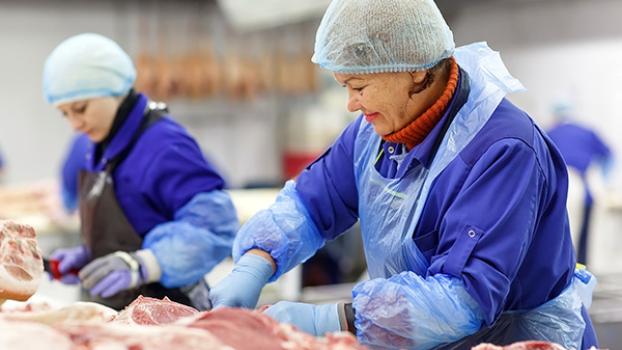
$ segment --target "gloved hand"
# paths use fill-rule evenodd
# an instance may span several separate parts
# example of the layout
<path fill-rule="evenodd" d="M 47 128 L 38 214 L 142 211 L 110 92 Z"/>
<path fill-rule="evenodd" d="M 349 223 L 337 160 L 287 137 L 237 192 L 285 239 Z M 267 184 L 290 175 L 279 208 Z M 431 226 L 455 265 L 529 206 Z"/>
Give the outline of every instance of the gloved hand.
<path fill-rule="evenodd" d="M 118 251 L 96 259 L 84 267 L 79 274 L 83 287 L 89 290 L 91 295 L 106 298 L 110 297 L 121 291 L 135 288 L 147 283 L 153 282 L 159 280 L 161 273 L 160 267 L 153 253 L 146 249 L 131 253 L 122 252 Z"/>
<path fill-rule="evenodd" d="M 209 294 L 211 303 L 214 308 L 225 306 L 234 307 L 253 308 L 256 306 L 261 290 L 274 273 L 272 264 L 266 259 L 254 254 L 247 253 L 239 259 L 238 263 L 234 267 L 232 272 L 216 285 L 211 290 Z"/>
<path fill-rule="evenodd" d="M 59 261 L 58 269 L 61 275 L 60 282 L 67 284 L 76 284 L 80 282 L 79 276 L 68 272 L 72 270 L 79 270 L 87 264 L 90 258 L 90 254 L 84 245 L 68 248 L 61 248 L 56 250 L 50 255 L 50 259 Z"/>
<path fill-rule="evenodd" d="M 323 336 L 328 332 L 336 332 L 342 330 L 339 319 L 338 304 L 331 304 L 317 305 L 285 301 L 281 301 L 266 309 L 264 313 L 279 322 L 293 325 L 305 332 L 315 336 Z"/>

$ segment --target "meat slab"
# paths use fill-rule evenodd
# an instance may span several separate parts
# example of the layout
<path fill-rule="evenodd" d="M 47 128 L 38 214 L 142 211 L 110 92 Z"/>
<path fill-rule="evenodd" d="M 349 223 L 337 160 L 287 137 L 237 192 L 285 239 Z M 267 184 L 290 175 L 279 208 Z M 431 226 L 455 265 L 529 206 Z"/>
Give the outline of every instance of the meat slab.
<path fill-rule="evenodd" d="M 24 301 L 34 294 L 38 286 L 43 273 L 43 263 L 40 251 L 37 244 L 34 229 L 30 226 L 17 223 L 10 221 L 0 221 L 0 300 L 10 299 Z"/>
<path fill-rule="evenodd" d="M 514 343 L 506 346 L 498 346 L 491 344 L 484 343 L 472 348 L 472 350 L 565 350 L 565 348 L 557 344 L 549 342 L 543 341 L 526 341 Z"/>
<path fill-rule="evenodd" d="M 140 296 L 123 310 L 119 314 L 114 320 L 115 323 L 131 324 L 138 325 L 150 325 L 169 324 L 181 318 L 197 314 L 198 310 L 188 306 L 170 301 L 166 296 L 163 300 L 147 297 Z"/>
<path fill-rule="evenodd" d="M 13 321 L 9 322 L 0 320 L 0 349 L 42 349 L 65 350 L 73 350 L 73 344 L 70 338 L 64 333 L 46 325 L 30 322 Z"/>
<path fill-rule="evenodd" d="M 22 307 L 14 311 L 0 313 L 0 341 L 10 342 L 13 349 L 130 350 L 149 350 L 164 349 L 187 350 L 236 350 L 257 349 L 280 350 L 365 350 L 351 334 L 343 332 L 330 334 L 322 338 L 317 338 L 302 332 L 290 325 L 280 324 L 261 312 L 234 308 L 220 308 L 212 311 L 200 312 L 190 307 L 166 299 L 161 300 L 140 296 L 118 315 L 102 306 L 95 307 L 89 303 L 77 303 L 61 309 L 45 309 Z M 42 334 L 49 339 L 44 347 L 36 344 L 39 329 L 46 329 Z M 15 337 L 12 332 L 19 331 L 19 336 Z M 6 323 L 10 327 L 2 327 Z"/>
<path fill-rule="evenodd" d="M 38 307 L 22 310 L 12 310 L 0 313 L 0 319 L 8 321 L 22 321 L 35 322 L 50 325 L 56 325 L 61 324 L 66 325 L 73 324 L 96 323 L 103 323 L 113 320 L 117 315 L 116 311 L 101 304 L 89 302 L 77 302 L 70 305 L 59 308 L 42 308 Z"/>

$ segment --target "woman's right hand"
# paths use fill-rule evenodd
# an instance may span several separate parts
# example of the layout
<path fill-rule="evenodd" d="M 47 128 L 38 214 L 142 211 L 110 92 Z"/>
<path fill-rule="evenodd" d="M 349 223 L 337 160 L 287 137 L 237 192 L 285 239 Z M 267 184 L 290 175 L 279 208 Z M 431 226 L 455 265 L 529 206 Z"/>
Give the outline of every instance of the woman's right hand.
<path fill-rule="evenodd" d="M 89 262 L 90 258 L 90 254 L 84 245 L 74 247 L 57 249 L 53 252 L 50 257 L 51 260 L 56 260 L 59 262 L 58 269 L 62 276 L 60 281 L 66 284 L 78 284 L 80 280 L 77 274 L 72 272 L 72 270 L 79 270 Z"/>

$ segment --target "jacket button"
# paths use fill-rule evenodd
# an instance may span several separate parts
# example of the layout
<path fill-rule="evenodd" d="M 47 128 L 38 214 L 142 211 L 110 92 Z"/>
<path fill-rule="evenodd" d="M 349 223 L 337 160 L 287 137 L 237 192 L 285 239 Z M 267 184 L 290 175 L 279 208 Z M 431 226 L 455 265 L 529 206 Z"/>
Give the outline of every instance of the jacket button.
<path fill-rule="evenodd" d="M 470 238 L 474 238 L 476 236 L 476 232 L 475 231 L 471 229 L 472 230 L 467 231 L 469 232 L 467 233 Z"/>

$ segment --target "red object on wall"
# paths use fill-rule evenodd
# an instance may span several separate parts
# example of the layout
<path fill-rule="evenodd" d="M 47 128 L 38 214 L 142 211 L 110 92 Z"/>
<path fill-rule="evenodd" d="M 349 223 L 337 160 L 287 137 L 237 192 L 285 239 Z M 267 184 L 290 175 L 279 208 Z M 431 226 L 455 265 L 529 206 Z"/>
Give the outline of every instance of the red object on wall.
<path fill-rule="evenodd" d="M 285 152 L 282 159 L 283 165 L 283 175 L 285 179 L 291 179 L 297 177 L 300 172 L 306 167 L 318 158 L 321 154 L 321 152 Z"/>

